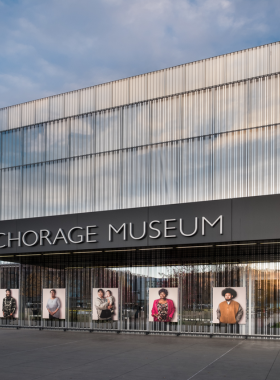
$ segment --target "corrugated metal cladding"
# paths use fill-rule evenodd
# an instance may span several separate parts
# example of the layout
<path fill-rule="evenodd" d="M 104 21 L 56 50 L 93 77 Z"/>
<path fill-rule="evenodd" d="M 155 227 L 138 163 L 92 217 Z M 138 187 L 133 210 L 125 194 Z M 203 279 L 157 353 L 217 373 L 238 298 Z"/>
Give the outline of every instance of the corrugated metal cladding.
<path fill-rule="evenodd" d="M 76 115 L 157 98 L 218 85 L 270 74 L 280 72 L 280 42 L 274 43 L 199 61 L 141 75 L 95 86 L 38 100 L 0 109 L 0 130 L 6 130 L 72 116 Z"/>
<path fill-rule="evenodd" d="M 280 43 L 260 47 L 226 55 L 82 90 L 7 108 L 1 110 L 1 138 L 0 195 L 2 220 L 40 216 L 127 208 L 280 193 L 280 50 Z"/>

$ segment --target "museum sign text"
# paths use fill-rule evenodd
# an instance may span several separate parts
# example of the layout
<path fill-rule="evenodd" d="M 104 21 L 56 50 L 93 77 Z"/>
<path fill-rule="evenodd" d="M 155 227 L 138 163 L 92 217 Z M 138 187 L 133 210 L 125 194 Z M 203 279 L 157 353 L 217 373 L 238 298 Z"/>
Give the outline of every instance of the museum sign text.
<path fill-rule="evenodd" d="M 138 240 L 142 240 L 146 238 L 155 239 L 163 238 L 167 239 L 180 237 L 189 238 L 197 234 L 206 235 L 206 226 L 212 228 L 219 223 L 219 234 L 223 236 L 223 216 L 221 215 L 212 221 L 203 216 L 201 218 L 197 217 L 193 218 L 193 227 L 190 231 L 186 230 L 183 218 L 175 219 L 153 220 L 149 222 L 143 221 L 141 225 L 141 233 L 136 235 L 134 231 L 137 223 L 108 223 L 106 236 L 107 234 L 108 243 L 113 242 L 116 235 L 122 236 L 123 242 L 129 239 Z M 86 243 L 90 244 L 98 243 L 99 228 L 98 224 L 83 226 L 75 226 L 67 230 L 61 227 L 54 231 L 47 229 L 20 231 L 16 233 L 10 232 L 0 232 L 0 249 L 10 248 L 15 245 L 19 247 L 28 246 L 26 247 L 39 246 L 51 246 L 56 245 L 60 241 L 65 244 L 77 244 Z"/>

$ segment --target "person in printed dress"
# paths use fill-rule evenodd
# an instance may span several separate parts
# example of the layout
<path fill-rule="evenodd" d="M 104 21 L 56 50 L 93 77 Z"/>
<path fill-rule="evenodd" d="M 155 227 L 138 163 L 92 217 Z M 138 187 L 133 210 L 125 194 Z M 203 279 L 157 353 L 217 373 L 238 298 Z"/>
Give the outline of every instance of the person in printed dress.
<path fill-rule="evenodd" d="M 155 322 L 170 322 L 174 316 L 175 310 L 174 302 L 170 299 L 167 298 L 168 294 L 168 290 L 163 288 L 159 290 L 159 296 L 160 298 L 154 301 L 152 311 L 152 315 L 154 319 Z"/>

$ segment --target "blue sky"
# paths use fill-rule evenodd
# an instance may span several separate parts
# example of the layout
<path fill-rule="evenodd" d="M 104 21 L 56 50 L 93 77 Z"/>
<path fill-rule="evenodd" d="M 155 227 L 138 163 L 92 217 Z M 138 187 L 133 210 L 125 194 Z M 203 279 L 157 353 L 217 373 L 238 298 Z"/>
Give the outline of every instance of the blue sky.
<path fill-rule="evenodd" d="M 280 0 L 129 0 L 0 0 L 0 107 L 6 106 L 23 102 L 147 72 L 280 40 Z"/>

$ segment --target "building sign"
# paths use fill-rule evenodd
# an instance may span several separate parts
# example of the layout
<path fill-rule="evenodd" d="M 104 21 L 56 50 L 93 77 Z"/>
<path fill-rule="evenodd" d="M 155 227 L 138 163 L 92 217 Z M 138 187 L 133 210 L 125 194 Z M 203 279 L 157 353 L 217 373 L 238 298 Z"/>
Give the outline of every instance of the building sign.
<path fill-rule="evenodd" d="M 230 219 L 229 212 L 230 208 L 229 201 L 225 201 L 219 206 L 215 205 L 216 202 L 202 202 L 194 204 L 170 205 L 147 208 L 131 209 L 56 216 L 9 221 L 0 222 L 0 252 L 36 252 L 85 249 L 112 249 L 120 247 L 154 246 L 158 245 L 189 244 L 200 242 L 206 242 L 219 240 L 223 241 L 230 238 Z"/>
<path fill-rule="evenodd" d="M 280 213 L 278 209 L 280 195 L 272 195 L 270 196 L 254 197 L 214 201 L 200 202 L 141 208 L 54 216 L 4 221 L 0 221 L 0 252 L 7 254 L 14 254 L 38 252 L 46 252 L 94 250 L 100 249 L 111 250 L 118 248 L 127 248 L 188 245 L 250 240 L 275 239 L 279 238 Z"/>
<path fill-rule="evenodd" d="M 1 240 L 3 244 L 0 246 L 0 250 L 8 247 L 11 248 L 15 242 L 19 248 L 24 245 L 28 247 L 32 247 L 36 245 L 44 246 L 49 245 L 56 245 L 60 240 L 66 244 L 97 243 L 98 231 L 98 225 L 84 226 L 78 226 L 72 227 L 69 231 L 65 231 L 63 228 L 59 228 L 57 232 L 54 233 L 47 229 L 40 229 L 40 231 L 30 230 L 24 232 L 18 231 L 15 237 L 12 232 L 4 233 L 0 231 Z M 177 221 L 176 219 L 167 219 L 162 222 L 158 220 L 150 221 L 149 223 L 144 220 L 141 235 L 136 237 L 133 232 L 134 227 L 134 223 L 123 223 L 119 228 L 110 223 L 108 225 L 108 242 L 113 242 L 113 234 L 121 234 L 125 242 L 129 236 L 132 240 L 140 240 L 145 239 L 148 234 L 150 239 L 158 239 L 163 235 L 164 239 L 175 238 L 179 235 L 186 237 L 191 237 L 198 233 L 198 218 L 195 216 L 194 223 L 194 230 L 190 233 L 183 232 L 183 219 L 179 219 L 180 230 L 176 232 L 176 228 L 173 223 Z M 204 224 L 208 224 L 210 227 L 214 227 L 218 222 L 220 225 L 220 234 L 223 235 L 223 216 L 221 215 L 212 223 L 204 217 L 202 217 L 202 228 L 201 233 L 204 237 L 206 228 Z M 158 226 L 163 225 L 163 230 Z"/>

